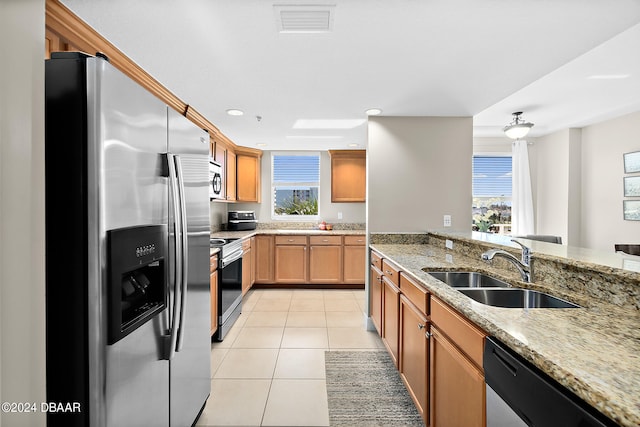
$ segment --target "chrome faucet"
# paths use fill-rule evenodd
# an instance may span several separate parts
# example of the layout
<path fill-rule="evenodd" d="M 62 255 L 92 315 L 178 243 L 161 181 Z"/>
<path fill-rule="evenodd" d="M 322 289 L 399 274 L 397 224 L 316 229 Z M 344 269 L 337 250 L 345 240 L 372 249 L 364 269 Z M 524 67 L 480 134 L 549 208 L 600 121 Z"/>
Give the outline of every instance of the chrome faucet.
<path fill-rule="evenodd" d="M 522 252 L 521 260 L 518 260 L 515 256 L 508 252 L 500 249 L 491 249 L 485 252 L 481 256 L 482 260 L 489 262 L 496 256 L 502 257 L 516 266 L 521 275 L 523 281 L 530 283 L 533 281 L 533 257 L 531 249 L 513 238 L 511 241 L 521 246 Z"/>

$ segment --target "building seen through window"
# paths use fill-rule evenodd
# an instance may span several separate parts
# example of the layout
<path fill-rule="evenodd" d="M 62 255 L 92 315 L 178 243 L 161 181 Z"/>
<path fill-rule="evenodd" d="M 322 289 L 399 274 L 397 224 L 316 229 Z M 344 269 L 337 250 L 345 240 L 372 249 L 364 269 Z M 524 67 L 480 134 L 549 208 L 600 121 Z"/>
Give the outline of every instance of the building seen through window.
<path fill-rule="evenodd" d="M 508 234 L 510 232 L 512 199 L 512 156 L 473 156 L 473 195 L 472 216 L 473 220 L 472 229 L 476 231 L 482 231 Z"/>
<path fill-rule="evenodd" d="M 319 184 L 320 178 L 320 155 L 316 153 L 292 154 L 280 154 L 274 153 L 272 157 L 272 216 L 277 219 L 295 215 L 297 219 L 316 219 L 318 215 Z"/>

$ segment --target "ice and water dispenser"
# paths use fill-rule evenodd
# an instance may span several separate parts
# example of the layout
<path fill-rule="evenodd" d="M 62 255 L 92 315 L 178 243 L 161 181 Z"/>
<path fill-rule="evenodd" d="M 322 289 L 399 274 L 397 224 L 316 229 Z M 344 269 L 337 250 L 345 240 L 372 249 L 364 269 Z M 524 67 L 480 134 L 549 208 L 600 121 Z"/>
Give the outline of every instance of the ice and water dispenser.
<path fill-rule="evenodd" d="M 108 231 L 108 333 L 108 344 L 112 344 L 120 340 L 151 319 L 165 308 L 167 303 L 167 281 L 166 249 L 167 229 L 166 225 L 148 225 L 118 229 Z"/>

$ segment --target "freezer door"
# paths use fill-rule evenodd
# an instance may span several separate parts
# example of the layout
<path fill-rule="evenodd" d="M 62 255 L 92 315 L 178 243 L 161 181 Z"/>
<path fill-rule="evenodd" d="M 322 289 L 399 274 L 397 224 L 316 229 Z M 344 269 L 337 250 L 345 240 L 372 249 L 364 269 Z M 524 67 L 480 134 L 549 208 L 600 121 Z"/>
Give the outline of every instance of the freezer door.
<path fill-rule="evenodd" d="M 95 152 L 89 156 L 89 191 L 96 195 L 95 216 L 91 221 L 97 231 L 96 242 L 99 252 L 97 269 L 100 275 L 99 286 L 93 291 L 100 304 L 89 296 L 89 310 L 96 321 L 90 333 L 94 333 L 98 344 L 91 360 L 94 365 L 92 371 L 98 394 L 104 394 L 106 426 L 168 426 L 169 382 L 169 365 L 163 355 L 164 311 L 121 340 L 111 345 L 105 342 L 107 319 L 106 278 L 107 272 L 106 231 L 136 226 L 167 224 L 168 189 L 164 169 L 163 155 L 167 147 L 166 124 L 166 105 L 101 58 L 88 59 L 88 85 L 95 90 L 89 90 L 88 109 L 89 149 Z"/>
<path fill-rule="evenodd" d="M 176 202 L 180 205 L 178 216 L 184 214 L 183 227 L 186 232 L 185 263 L 185 281 L 182 285 L 183 293 L 177 297 L 180 303 L 178 336 L 174 355 L 170 362 L 170 425 L 175 427 L 192 425 L 203 407 L 210 393 L 210 320 L 209 253 L 210 220 L 209 207 L 209 135 L 175 111 L 169 109 L 168 119 L 169 127 L 169 152 L 175 160 L 179 184 L 178 194 L 170 193 L 169 206 L 173 207 Z M 170 236 L 169 245 L 171 258 L 176 252 L 176 244 L 180 245 L 183 239 L 175 239 L 173 233 L 175 221 L 173 208 L 169 208 L 169 219 Z M 174 286 L 170 284 L 170 302 L 175 302 Z M 169 274 L 170 280 L 174 280 L 175 270 Z"/>

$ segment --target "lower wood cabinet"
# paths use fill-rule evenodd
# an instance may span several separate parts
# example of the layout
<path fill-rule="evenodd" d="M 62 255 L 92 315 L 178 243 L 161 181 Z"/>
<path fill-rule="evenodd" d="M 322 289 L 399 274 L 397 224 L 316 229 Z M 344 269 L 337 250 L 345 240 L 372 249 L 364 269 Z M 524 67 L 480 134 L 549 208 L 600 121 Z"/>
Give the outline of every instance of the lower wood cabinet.
<path fill-rule="evenodd" d="M 256 235 L 254 243 L 253 250 L 255 253 L 255 262 L 254 266 L 255 283 L 272 283 L 274 280 L 274 236 L 270 235 Z"/>
<path fill-rule="evenodd" d="M 430 418 L 430 427 L 484 427 L 486 415 L 485 406 L 485 384 L 483 372 L 477 367 L 443 334 L 433 325 L 431 329 L 430 362 L 430 393 L 431 397 Z"/>
<path fill-rule="evenodd" d="M 266 284 L 272 284 L 357 285 L 364 285 L 366 270 L 366 256 L 365 235 L 313 234 L 309 235 L 299 234 L 289 235 L 256 235 L 252 250 L 254 258 L 253 267 L 255 278 L 251 283 Z"/>
<path fill-rule="evenodd" d="M 276 236 L 275 241 L 275 266 L 274 268 L 275 274 L 274 281 L 280 283 L 305 283 L 307 280 L 307 236 Z"/>
<path fill-rule="evenodd" d="M 218 299 L 218 273 L 217 268 L 218 260 L 218 256 L 217 254 L 210 257 L 210 304 L 211 310 L 210 317 L 211 321 L 210 330 L 210 334 L 212 337 L 217 330 L 218 326 L 218 315 L 217 311 Z"/>
<path fill-rule="evenodd" d="M 383 277 L 382 272 L 372 263 L 370 270 L 370 309 L 369 309 L 371 320 L 379 334 L 382 335 L 382 305 L 383 301 L 382 286 Z"/>
<path fill-rule="evenodd" d="M 344 236 L 343 263 L 343 282 L 349 284 L 361 284 L 365 282 L 366 266 L 366 248 L 365 244 L 366 240 L 364 235 L 355 235 L 351 236 Z"/>
<path fill-rule="evenodd" d="M 430 427 L 452 427 L 457 426 L 484 427 L 486 418 L 486 393 L 484 375 L 482 365 L 485 333 L 438 298 L 431 297 L 431 319 L 430 382 L 431 405 L 430 410 Z"/>
<path fill-rule="evenodd" d="M 342 236 L 309 236 L 309 283 L 324 283 L 326 284 L 342 282 L 342 255 L 343 251 L 342 242 Z"/>
<path fill-rule="evenodd" d="M 384 344 L 392 358 L 397 368 L 399 365 L 398 361 L 399 349 L 399 321 L 400 299 L 400 289 L 384 276 L 382 282 L 382 297 L 383 301 L 382 305 L 383 315 L 382 325 L 383 325 L 381 336 Z"/>
<path fill-rule="evenodd" d="M 419 412 L 427 425 L 429 408 L 428 391 L 429 325 L 425 315 L 408 300 L 404 295 L 400 295 L 400 335 L 399 364 L 400 374 Z"/>
<path fill-rule="evenodd" d="M 252 286 L 252 274 L 253 268 L 252 261 L 253 259 L 251 243 L 251 239 L 247 239 L 242 242 L 243 253 L 242 260 L 242 295 L 244 296 Z"/>

